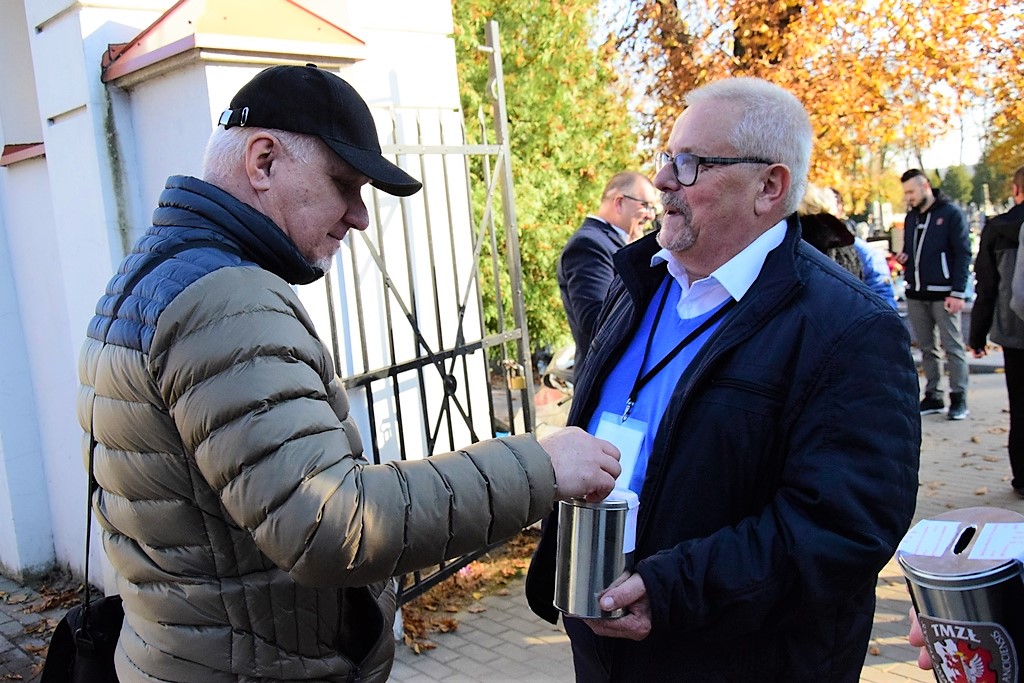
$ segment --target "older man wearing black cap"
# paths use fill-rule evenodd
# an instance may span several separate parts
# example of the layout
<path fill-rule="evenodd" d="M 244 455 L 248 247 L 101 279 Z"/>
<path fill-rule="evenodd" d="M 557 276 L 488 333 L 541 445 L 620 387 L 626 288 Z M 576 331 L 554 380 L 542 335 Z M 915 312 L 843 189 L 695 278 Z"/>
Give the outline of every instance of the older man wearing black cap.
<path fill-rule="evenodd" d="M 421 184 L 382 156 L 371 114 L 361 97 L 341 78 L 311 66 L 276 66 L 260 73 L 237 93 L 209 141 L 202 179 L 171 176 L 149 228 L 128 255 L 98 304 L 81 356 L 79 413 L 99 486 L 92 501 L 126 612 L 115 660 L 120 681 L 338 681 L 387 679 L 393 657 L 395 598 L 389 578 L 506 538 L 549 512 L 556 498 L 605 496 L 619 471 L 616 448 L 573 427 L 538 442 L 530 434 L 489 441 L 423 460 L 370 466 L 328 353 L 291 286 L 322 277 L 347 232 L 369 224 L 360 189 L 367 183 L 401 197 L 417 192 Z"/>

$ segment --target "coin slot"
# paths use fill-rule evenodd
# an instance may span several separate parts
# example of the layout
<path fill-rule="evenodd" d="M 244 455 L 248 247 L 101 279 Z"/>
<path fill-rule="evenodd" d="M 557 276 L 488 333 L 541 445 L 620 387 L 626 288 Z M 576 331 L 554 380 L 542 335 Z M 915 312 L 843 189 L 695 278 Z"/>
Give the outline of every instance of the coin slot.
<path fill-rule="evenodd" d="M 954 544 L 953 551 L 953 555 L 959 555 L 967 548 L 974 536 L 977 530 L 977 526 L 967 526 L 961 533 Z"/>

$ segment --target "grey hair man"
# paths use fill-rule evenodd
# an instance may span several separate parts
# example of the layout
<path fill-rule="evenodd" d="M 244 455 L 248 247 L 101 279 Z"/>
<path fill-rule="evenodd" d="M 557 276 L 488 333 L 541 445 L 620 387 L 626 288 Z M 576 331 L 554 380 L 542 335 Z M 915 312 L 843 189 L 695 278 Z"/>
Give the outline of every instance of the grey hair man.
<path fill-rule="evenodd" d="M 619 470 L 616 448 L 577 429 L 565 429 L 539 441 L 529 434 L 487 441 L 422 460 L 370 466 L 329 354 L 292 287 L 322 277 L 347 233 L 369 225 L 361 190 L 368 183 L 399 197 L 417 192 L 421 184 L 382 156 L 369 108 L 347 81 L 312 66 L 275 66 L 259 73 L 234 96 L 208 146 L 204 180 L 174 175 L 168 181 L 150 227 L 123 263 L 98 304 L 81 356 L 80 424 L 89 432 L 98 488 L 92 500 L 126 613 L 114 660 L 120 681 L 385 681 L 393 662 L 396 601 L 391 578 L 509 537 L 550 510 L 556 497 L 584 496 L 596 501 L 608 493 Z"/>
<path fill-rule="evenodd" d="M 802 239 L 796 211 L 806 185 L 814 132 L 802 104 L 787 91 L 759 79 L 737 78 L 715 82 L 691 92 L 656 166 L 664 211 L 661 230 L 621 249 L 614 258 L 618 273 L 598 324 L 596 341 L 577 385 L 569 421 L 618 444 L 624 469 L 617 482 L 640 496 L 632 567 L 599 597 L 606 616 L 623 609 L 624 617 L 595 619 L 565 618 L 579 681 L 858 681 L 871 630 L 876 579 L 908 527 L 915 507 L 920 439 L 916 374 L 906 331 L 897 313 Z M 557 519 L 551 518 L 529 570 L 527 593 L 532 609 L 547 619 L 558 618 L 552 600 Z"/>

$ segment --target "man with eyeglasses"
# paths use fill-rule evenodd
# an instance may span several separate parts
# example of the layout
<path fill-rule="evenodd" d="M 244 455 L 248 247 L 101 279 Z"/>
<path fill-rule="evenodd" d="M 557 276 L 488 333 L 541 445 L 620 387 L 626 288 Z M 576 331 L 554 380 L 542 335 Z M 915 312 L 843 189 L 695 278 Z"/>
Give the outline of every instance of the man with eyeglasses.
<path fill-rule="evenodd" d="M 607 296 L 589 359 L 578 378 L 569 421 L 618 445 L 623 471 L 615 485 L 638 493 L 640 501 L 631 569 L 600 595 L 602 610 L 626 610 L 624 617 L 603 619 L 566 618 L 578 681 L 720 681 L 853 682 L 859 679 L 872 626 L 876 578 L 909 526 L 915 505 L 920 437 L 916 375 L 906 331 L 897 313 L 801 238 L 796 210 L 806 185 L 814 132 L 803 106 L 787 91 L 759 79 L 734 77 L 689 92 L 686 111 L 677 119 L 654 179 L 664 209 L 660 231 L 623 248 L 614 258 L 618 276 Z M 553 622 L 559 614 L 552 604 L 557 520 L 550 518 L 528 574 L 527 594 L 534 611 Z"/>
<path fill-rule="evenodd" d="M 657 193 L 649 178 L 638 172 L 620 172 L 613 176 L 604 189 L 598 212 L 589 215 L 566 243 L 558 262 L 557 277 L 562 301 L 576 348 L 574 371 L 578 373 L 584 362 L 592 337 L 593 327 L 615 274 L 612 256 L 624 245 L 642 236 L 644 225 L 653 220 L 656 214 Z"/>

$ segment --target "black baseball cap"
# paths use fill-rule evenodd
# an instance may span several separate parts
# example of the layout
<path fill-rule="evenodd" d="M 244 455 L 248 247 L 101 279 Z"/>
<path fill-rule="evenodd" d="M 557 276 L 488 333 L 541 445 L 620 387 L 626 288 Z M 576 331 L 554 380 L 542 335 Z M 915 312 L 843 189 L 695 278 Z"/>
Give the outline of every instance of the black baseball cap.
<path fill-rule="evenodd" d="M 316 136 L 323 140 L 338 156 L 371 180 L 372 185 L 387 193 L 398 196 L 409 196 L 420 190 L 422 184 L 382 155 L 375 124 L 367 104 L 349 83 L 332 73 L 308 64 L 304 66 L 275 66 L 261 71 L 235 94 L 228 109 L 223 112 L 218 123 L 227 129 L 236 126 L 250 126 L 275 129 Z"/>

